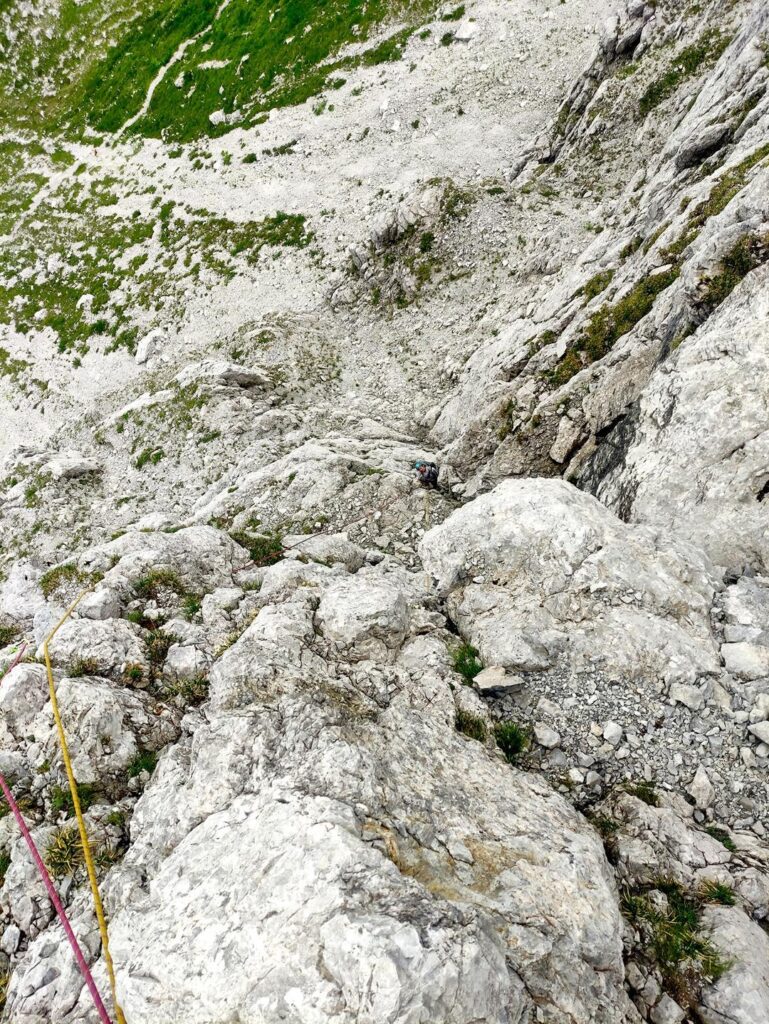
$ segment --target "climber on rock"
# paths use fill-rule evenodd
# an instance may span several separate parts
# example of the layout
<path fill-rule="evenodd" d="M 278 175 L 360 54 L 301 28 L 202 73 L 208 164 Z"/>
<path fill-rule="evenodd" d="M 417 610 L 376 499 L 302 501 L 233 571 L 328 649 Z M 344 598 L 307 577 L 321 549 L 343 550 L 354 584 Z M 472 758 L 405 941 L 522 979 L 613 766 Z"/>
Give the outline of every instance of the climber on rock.
<path fill-rule="evenodd" d="M 438 467 L 435 463 L 418 460 L 414 466 L 418 481 L 424 488 L 437 489 L 438 483 Z"/>

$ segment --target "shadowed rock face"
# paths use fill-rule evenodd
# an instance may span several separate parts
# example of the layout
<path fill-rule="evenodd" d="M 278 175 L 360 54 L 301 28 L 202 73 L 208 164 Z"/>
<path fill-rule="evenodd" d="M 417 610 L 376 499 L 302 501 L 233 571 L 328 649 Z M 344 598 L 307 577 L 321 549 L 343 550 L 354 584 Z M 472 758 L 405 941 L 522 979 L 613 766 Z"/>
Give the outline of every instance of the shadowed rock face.
<path fill-rule="evenodd" d="M 107 0 L 80 5 L 77 37 L 64 33 L 69 7 L 11 2 L 0 13 L 5 140 L 0 171 L 0 399 L 5 402 L 0 481 L 0 673 L 23 642 L 28 656 L 0 684 L 0 760 L 51 868 L 102 991 L 107 979 L 52 718 L 40 644 L 81 588 L 88 591 L 51 646 L 54 674 L 107 910 L 119 996 L 128 1024 L 695 1024 L 762 1024 L 769 1019 L 765 932 L 769 918 L 769 548 L 769 402 L 768 9 L 748 0 L 546 3 L 370 5 L 324 60 L 330 5 L 285 30 L 275 51 L 306 57 L 274 76 L 252 72 L 286 24 L 276 8 L 248 54 L 241 48 L 260 2 L 160 16 L 157 0 L 140 0 L 129 21 Z M 95 1013 L 11 816 L 0 815 L 0 976 L 10 975 L 0 1019 L 17 1024 L 95 1024 Z M 120 130 L 93 141 L 77 132 L 99 97 L 85 96 L 80 119 L 55 121 L 84 80 L 101 67 Z M 410 468 L 421 458 L 440 464 L 439 488 L 423 491 Z M 35 80 L 23 63 L 35 43 Z M 269 117 L 250 105 L 269 94 Z"/>

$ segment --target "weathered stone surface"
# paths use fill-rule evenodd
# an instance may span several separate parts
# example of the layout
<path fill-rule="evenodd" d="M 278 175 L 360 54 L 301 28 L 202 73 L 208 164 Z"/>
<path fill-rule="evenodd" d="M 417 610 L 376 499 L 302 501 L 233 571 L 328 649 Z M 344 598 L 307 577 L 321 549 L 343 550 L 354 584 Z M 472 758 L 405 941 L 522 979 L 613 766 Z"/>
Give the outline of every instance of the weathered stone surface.
<path fill-rule="evenodd" d="M 464 632 L 478 646 L 485 661 L 524 671 L 546 668 L 552 664 L 599 665 L 605 672 L 633 676 L 639 665 L 667 680 L 689 682 L 699 673 L 714 673 L 719 665 L 706 615 L 716 582 L 706 559 L 684 546 L 671 545 L 651 531 L 633 529 L 615 519 L 601 504 L 560 480 L 510 480 L 464 507 L 424 537 L 420 550 L 425 565 L 449 600 L 449 607 Z"/>

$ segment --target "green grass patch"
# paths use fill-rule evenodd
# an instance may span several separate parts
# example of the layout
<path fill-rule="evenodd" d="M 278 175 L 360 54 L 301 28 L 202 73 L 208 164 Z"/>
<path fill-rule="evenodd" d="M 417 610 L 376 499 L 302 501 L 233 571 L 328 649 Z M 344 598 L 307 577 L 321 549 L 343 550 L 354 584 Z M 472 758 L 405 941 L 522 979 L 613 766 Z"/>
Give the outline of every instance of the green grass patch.
<path fill-rule="evenodd" d="M 192 679 L 177 680 L 168 682 L 164 685 L 162 692 L 163 699 L 171 699 L 180 697 L 185 705 L 197 706 L 207 699 L 209 692 L 209 680 L 203 676 Z"/>
<path fill-rule="evenodd" d="M 16 625 L 0 623 L 0 649 L 12 644 L 20 635 L 20 630 Z"/>
<path fill-rule="evenodd" d="M 47 196 L 35 210 L 36 229 L 21 215 L 15 220 L 18 230 L 5 249 L 0 284 L 0 320 L 22 333 L 50 328 L 60 351 L 84 355 L 97 338 L 108 338 L 107 351 L 122 349 L 135 352 L 140 324 L 161 314 L 171 323 L 179 319 L 183 294 L 206 268 L 229 281 L 243 262 L 254 267 L 266 251 L 282 248 L 306 248 L 314 238 L 302 214 L 281 212 L 259 221 L 236 222 L 201 209 L 191 210 L 158 201 L 157 214 L 116 210 L 112 179 L 64 181 L 53 196 Z M 24 362 L 0 351 L 0 372 L 16 380 L 29 369 Z M 41 260 L 49 263 L 52 269 L 43 275 L 37 270 Z M 159 224 L 159 248 L 148 245 Z"/>
<path fill-rule="evenodd" d="M 484 719 L 464 710 L 458 709 L 455 715 L 455 726 L 456 730 L 472 739 L 482 742 L 486 740 L 488 733 L 486 724 Z"/>
<path fill-rule="evenodd" d="M 133 778 L 145 771 L 150 775 L 153 773 L 158 761 L 158 754 L 152 751 L 140 751 L 132 760 L 126 768 L 128 779 Z"/>
<path fill-rule="evenodd" d="M 599 272 L 589 279 L 575 294 L 578 296 L 583 295 L 585 299 L 586 304 L 603 292 L 611 282 L 614 276 L 615 271 L 611 269 Z"/>
<path fill-rule="evenodd" d="M 530 744 L 530 731 L 513 721 L 509 720 L 495 724 L 494 733 L 496 742 L 509 764 L 517 764 L 521 756 L 528 748 Z"/>
<path fill-rule="evenodd" d="M 178 595 L 184 594 L 184 586 L 179 576 L 174 570 L 165 568 L 156 568 L 151 570 L 144 576 L 138 579 L 133 585 L 134 592 L 141 600 L 159 600 L 162 595 L 163 591 L 170 591 Z"/>
<path fill-rule="evenodd" d="M 699 989 L 703 983 L 713 983 L 729 969 L 731 962 L 725 960 L 708 939 L 699 934 L 703 900 L 702 895 L 689 893 L 678 883 L 668 880 L 658 880 L 653 883 L 625 890 L 621 902 L 623 913 L 640 932 L 645 941 L 647 954 L 661 972 L 666 990 L 686 1009 L 696 1004 Z M 650 894 L 654 890 L 663 894 L 666 902 L 656 902 Z"/>
<path fill-rule="evenodd" d="M 68 677 L 73 678 L 88 676 L 98 676 L 100 671 L 98 662 L 90 658 L 82 658 L 75 661 L 68 667 L 67 672 Z"/>
<path fill-rule="evenodd" d="M 251 560 L 258 566 L 269 566 L 282 559 L 284 552 L 282 536 L 276 531 L 255 535 L 245 531 L 236 531 L 229 534 L 231 538 L 237 543 L 248 550 Z"/>
<path fill-rule="evenodd" d="M 475 677 L 483 668 L 483 664 L 479 657 L 479 652 L 471 643 L 463 643 L 455 647 L 451 652 L 451 658 L 453 667 L 456 672 L 461 675 L 465 683 L 471 685 Z"/>
<path fill-rule="evenodd" d="M 705 827 L 705 832 L 722 844 L 725 848 L 731 852 L 736 852 L 736 847 L 729 834 L 726 830 L 714 825 Z"/>
<path fill-rule="evenodd" d="M 704 290 L 699 293 L 697 303 L 709 315 L 718 308 L 748 274 L 769 260 L 769 234 L 763 236 L 747 235 L 734 244 L 729 250 L 722 255 L 720 262 L 720 270 L 711 278 L 706 280 Z"/>
<path fill-rule="evenodd" d="M 377 64 L 400 58 L 409 35 L 437 8 L 434 0 L 331 0 L 320 5 L 309 0 L 291 0 L 277 5 L 269 0 L 233 0 L 226 6 L 207 0 L 192 4 L 177 0 L 152 0 L 113 18 L 112 45 L 102 57 L 93 46 L 80 74 L 76 74 L 57 105 L 49 105 L 49 121 L 79 127 L 87 125 L 100 132 L 115 132 L 140 110 L 152 79 L 184 42 L 190 41 L 182 57 L 170 68 L 156 88 L 147 112 L 134 126 L 134 132 L 182 142 L 225 133 L 236 124 L 244 128 L 259 123 L 270 109 L 301 103 L 323 91 L 343 84 L 339 71 L 360 64 Z M 375 31 L 389 24 L 400 26 L 382 42 L 366 50 L 365 45 Z M 362 55 L 355 57 L 339 55 L 347 43 L 365 44 Z"/>
<path fill-rule="evenodd" d="M 68 787 L 54 785 L 51 790 L 51 807 L 55 814 L 65 813 L 66 817 L 73 817 L 75 813 L 72 795 Z M 98 788 L 92 783 L 75 783 L 81 808 L 84 812 L 95 803 L 99 795 Z"/>
<path fill-rule="evenodd" d="M 718 29 L 707 29 L 696 42 L 682 50 L 675 59 L 673 65 L 659 78 L 649 85 L 641 97 L 639 103 L 640 114 L 644 117 L 675 93 L 681 84 L 697 74 L 700 70 L 712 65 L 719 59 L 731 41 L 731 37 L 723 34 Z"/>
<path fill-rule="evenodd" d="M 550 385 L 556 387 L 565 383 L 586 366 L 600 359 L 608 353 L 616 342 L 635 327 L 651 310 L 657 297 L 675 282 L 680 272 L 678 265 L 663 272 L 652 275 L 638 282 L 625 297 L 612 305 L 604 305 L 591 318 L 587 326 L 570 347 L 554 368 L 544 374 Z"/>
<path fill-rule="evenodd" d="M 79 585 L 94 584 L 100 578 L 98 574 L 90 574 L 80 569 L 75 564 L 66 563 L 49 570 L 41 576 L 39 583 L 42 593 L 47 599 L 66 589 L 73 589 Z"/>
<path fill-rule="evenodd" d="M 650 806 L 659 807 L 660 803 L 659 797 L 655 783 L 644 780 L 635 783 L 631 783 L 626 786 L 626 792 L 635 797 L 641 800 Z"/>

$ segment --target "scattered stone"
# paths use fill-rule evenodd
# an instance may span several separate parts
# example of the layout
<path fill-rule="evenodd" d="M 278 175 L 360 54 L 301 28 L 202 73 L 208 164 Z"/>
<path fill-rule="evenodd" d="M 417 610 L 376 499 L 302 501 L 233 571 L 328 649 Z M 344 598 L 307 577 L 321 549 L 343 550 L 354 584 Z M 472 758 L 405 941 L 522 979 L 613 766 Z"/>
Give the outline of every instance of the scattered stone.
<path fill-rule="evenodd" d="M 558 747 L 561 741 L 561 737 L 559 733 L 543 722 L 534 723 L 534 735 L 536 740 L 539 745 L 547 749 Z"/>

